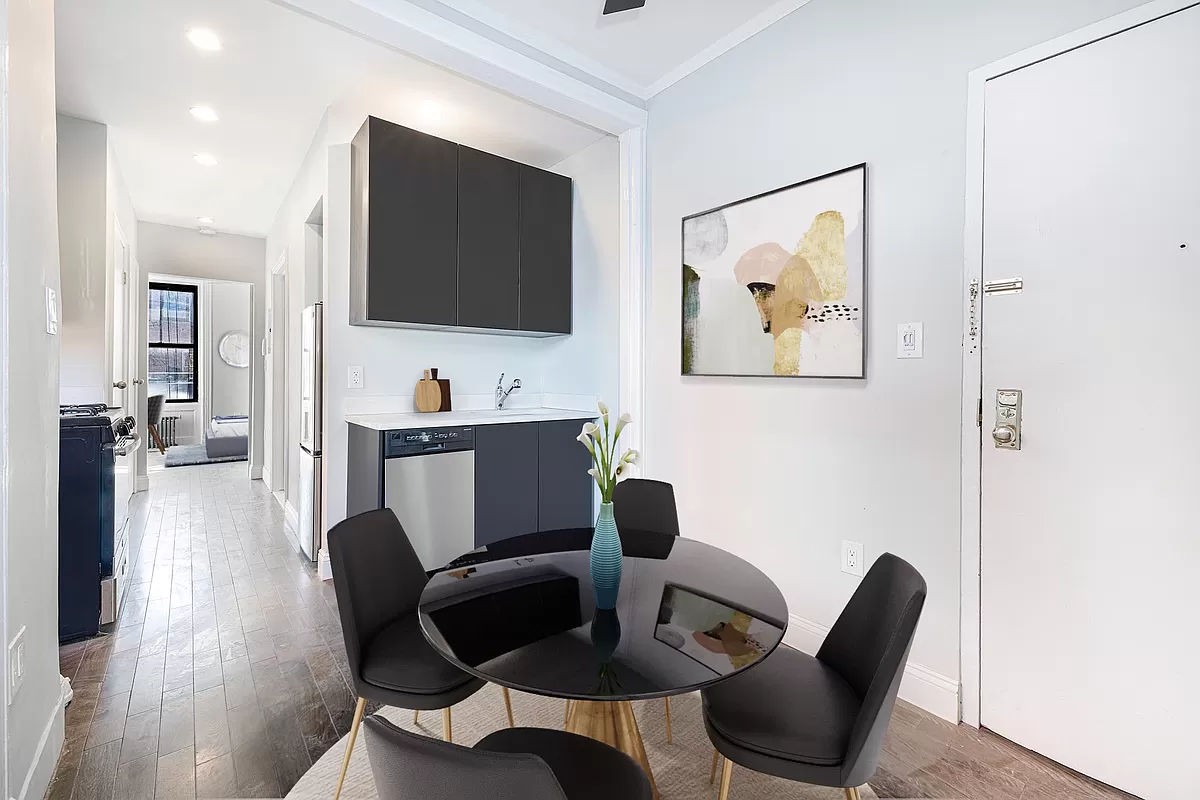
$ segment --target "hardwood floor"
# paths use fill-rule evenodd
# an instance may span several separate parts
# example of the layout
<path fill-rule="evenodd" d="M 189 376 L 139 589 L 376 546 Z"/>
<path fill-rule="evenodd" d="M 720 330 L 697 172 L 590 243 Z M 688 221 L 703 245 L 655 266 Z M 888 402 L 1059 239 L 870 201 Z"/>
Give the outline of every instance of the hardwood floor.
<path fill-rule="evenodd" d="M 321 582 L 286 537 L 282 511 L 261 482 L 248 482 L 244 463 L 154 470 L 150 492 L 136 496 L 133 537 L 140 540 L 129 596 L 117 626 L 108 635 L 60 648 L 61 673 L 71 678 L 76 697 L 67 710 L 66 743 L 47 797 L 56 800 L 163 800 L 178 798 L 283 797 L 312 763 L 349 730 L 354 705 L 332 587 Z M 881 798 L 970 798 L 974 800 L 1112 800 L 1131 797 L 1077 775 L 987 732 L 949 724 L 899 702 L 887 739 L 883 761 L 871 785 Z"/>

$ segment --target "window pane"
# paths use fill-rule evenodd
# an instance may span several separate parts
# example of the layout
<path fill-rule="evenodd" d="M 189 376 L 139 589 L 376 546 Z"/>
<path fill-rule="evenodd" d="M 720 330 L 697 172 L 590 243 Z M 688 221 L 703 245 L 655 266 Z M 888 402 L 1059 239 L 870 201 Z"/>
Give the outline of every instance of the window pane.
<path fill-rule="evenodd" d="M 195 373 L 194 352 L 191 348 L 173 347 L 154 347 L 149 350 L 148 394 L 152 396 L 162 394 L 166 400 L 190 400 L 195 398 Z"/>
<path fill-rule="evenodd" d="M 195 340 L 195 293 L 164 288 L 152 284 L 149 291 L 148 332 L 149 343 L 180 344 L 192 344 Z"/>

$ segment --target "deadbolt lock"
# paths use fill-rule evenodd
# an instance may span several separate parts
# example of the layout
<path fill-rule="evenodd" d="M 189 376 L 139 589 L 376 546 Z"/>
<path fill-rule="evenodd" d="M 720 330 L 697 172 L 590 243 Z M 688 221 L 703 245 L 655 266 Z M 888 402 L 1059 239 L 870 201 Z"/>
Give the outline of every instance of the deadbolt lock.
<path fill-rule="evenodd" d="M 998 389 L 996 395 L 996 407 L 995 426 L 992 432 L 995 448 L 1021 450 L 1022 391 L 1018 389 Z"/>

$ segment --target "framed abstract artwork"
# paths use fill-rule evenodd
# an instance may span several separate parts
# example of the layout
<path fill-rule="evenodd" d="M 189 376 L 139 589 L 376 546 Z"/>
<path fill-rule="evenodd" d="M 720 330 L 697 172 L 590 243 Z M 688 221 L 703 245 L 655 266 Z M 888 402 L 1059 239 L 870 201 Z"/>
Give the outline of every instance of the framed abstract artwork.
<path fill-rule="evenodd" d="M 682 375 L 865 378 L 866 270 L 866 164 L 861 164 L 684 218 L 682 225 Z"/>

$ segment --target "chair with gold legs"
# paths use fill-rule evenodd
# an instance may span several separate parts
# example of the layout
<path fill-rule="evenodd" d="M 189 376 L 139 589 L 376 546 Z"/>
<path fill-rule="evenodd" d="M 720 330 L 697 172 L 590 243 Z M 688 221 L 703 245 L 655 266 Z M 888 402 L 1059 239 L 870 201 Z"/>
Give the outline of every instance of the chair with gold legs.
<path fill-rule="evenodd" d="M 702 691 L 704 723 L 715 748 L 710 780 L 716 780 L 719 753 L 724 759 L 718 799 L 728 800 L 734 763 L 757 772 L 799 782 L 844 789 L 847 800 L 860 800 L 858 787 L 866 783 L 876 769 L 908 655 L 926 595 L 926 582 L 910 564 L 886 553 L 871 567 L 814 658 L 783 645 L 757 666 Z"/>
<path fill-rule="evenodd" d="M 452 741 L 451 707 L 481 689 L 485 682 L 454 667 L 427 643 L 419 627 L 417 606 L 428 576 L 398 520 L 389 508 L 358 515 L 336 525 L 327 536 L 342 632 L 357 702 L 334 800 L 338 800 L 367 701 L 416 711 L 443 710 L 443 738 Z M 507 689 L 504 694 L 510 726 L 514 723 Z"/>
<path fill-rule="evenodd" d="M 630 478 L 618 483 L 613 496 L 613 510 L 616 524 L 623 537 L 635 535 L 638 531 L 671 536 L 680 536 L 677 506 L 672 485 L 662 481 Z M 664 699 L 666 738 L 668 744 L 673 742 L 670 696 Z"/>

